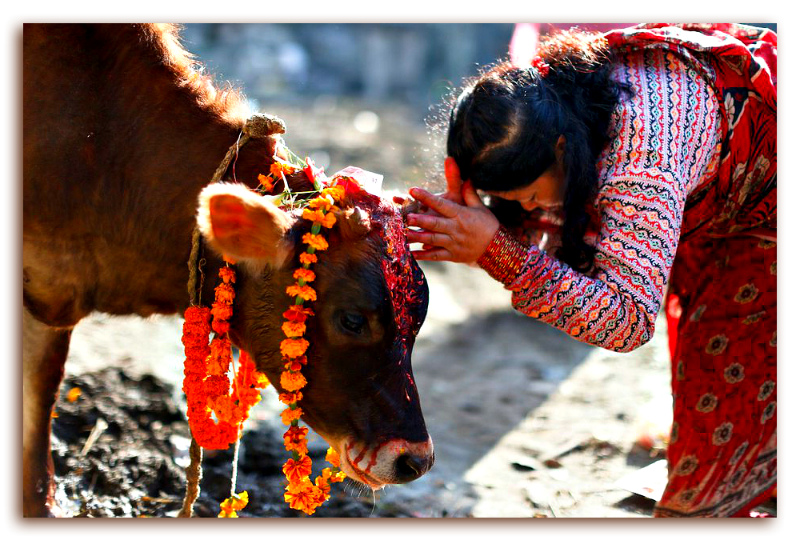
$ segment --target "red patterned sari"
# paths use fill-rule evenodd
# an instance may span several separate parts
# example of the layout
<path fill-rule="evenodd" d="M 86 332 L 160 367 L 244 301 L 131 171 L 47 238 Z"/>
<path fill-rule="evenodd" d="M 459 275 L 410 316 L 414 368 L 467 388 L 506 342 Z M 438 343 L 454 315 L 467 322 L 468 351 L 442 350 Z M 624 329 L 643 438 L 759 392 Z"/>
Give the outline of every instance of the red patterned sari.
<path fill-rule="evenodd" d="M 580 274 L 536 245 L 539 227 L 523 223 L 522 230 L 501 228 L 478 264 L 512 291 L 512 305 L 520 312 L 543 321 L 584 342 L 621 352 L 631 351 L 651 339 L 665 295 L 673 373 L 674 421 L 668 453 L 669 483 L 655 511 L 656 516 L 740 516 L 772 493 L 776 480 L 777 334 L 776 35 L 771 31 L 733 25 L 644 25 L 605 33 L 615 61 L 615 76 L 632 86 L 635 96 L 618 104 L 610 123 L 611 141 L 598 160 L 599 193 L 592 205 L 598 221 L 598 233 L 586 236 L 597 248 L 591 271 Z"/>
<path fill-rule="evenodd" d="M 672 271 L 666 308 L 671 353 L 674 420 L 668 452 L 669 483 L 656 509 L 656 516 L 740 516 L 773 494 L 777 479 L 776 413 L 777 399 L 777 225 L 776 118 L 777 38 L 771 31 L 728 25 L 685 25 L 680 29 L 655 24 L 607 33 L 609 43 L 613 49 L 664 47 L 683 56 L 707 74 L 722 109 L 722 135 L 718 176 L 692 193 L 686 201 L 680 240 Z"/>

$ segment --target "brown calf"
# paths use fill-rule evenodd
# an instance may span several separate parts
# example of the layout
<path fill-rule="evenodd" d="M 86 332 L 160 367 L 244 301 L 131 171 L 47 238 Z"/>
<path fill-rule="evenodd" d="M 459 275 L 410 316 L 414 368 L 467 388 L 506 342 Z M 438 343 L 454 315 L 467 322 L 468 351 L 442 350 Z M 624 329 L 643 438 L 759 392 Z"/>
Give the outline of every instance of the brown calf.
<path fill-rule="evenodd" d="M 195 68 L 169 25 L 25 25 L 23 33 L 23 302 L 23 515 L 49 515 L 52 492 L 52 462 L 49 450 L 50 417 L 74 325 L 91 312 L 144 315 L 182 313 L 187 305 L 188 260 L 193 227 L 201 225 L 206 264 L 203 299 L 211 300 L 222 253 L 239 260 L 234 318 L 230 335 L 279 389 L 281 314 L 290 304 L 284 289 L 291 281 L 307 222 L 266 202 L 238 183 L 255 187 L 258 174 L 268 172 L 276 139 L 252 140 L 243 146 L 222 183 L 204 189 L 226 151 L 237 139 L 245 121 L 240 98 L 234 91 L 221 91 Z M 342 469 L 352 478 L 375 488 L 416 479 L 433 465 L 433 449 L 423 419 L 410 365 L 410 352 L 427 308 L 427 286 L 420 270 L 408 252 L 398 207 L 364 192 L 352 192 L 348 199 L 343 217 L 330 234 L 331 248 L 320 255 L 315 284 L 319 294 L 307 333 L 311 346 L 303 400 L 304 420 L 342 455 Z M 308 181 L 301 174 L 288 181 L 294 191 L 310 189 Z"/>

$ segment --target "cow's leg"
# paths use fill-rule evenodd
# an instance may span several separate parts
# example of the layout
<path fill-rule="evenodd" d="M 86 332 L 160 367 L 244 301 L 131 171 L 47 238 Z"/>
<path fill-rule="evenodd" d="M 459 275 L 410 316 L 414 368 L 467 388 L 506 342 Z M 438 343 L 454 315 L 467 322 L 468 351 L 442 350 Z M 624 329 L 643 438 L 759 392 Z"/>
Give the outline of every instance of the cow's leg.
<path fill-rule="evenodd" d="M 51 516 L 50 506 L 54 493 L 54 486 L 52 482 L 53 466 L 50 444 L 51 415 L 64 370 L 72 329 L 53 328 L 34 319 L 27 309 L 23 308 L 23 354 L 22 362 L 23 390 L 23 467 L 22 471 L 23 489 L 23 517 Z"/>

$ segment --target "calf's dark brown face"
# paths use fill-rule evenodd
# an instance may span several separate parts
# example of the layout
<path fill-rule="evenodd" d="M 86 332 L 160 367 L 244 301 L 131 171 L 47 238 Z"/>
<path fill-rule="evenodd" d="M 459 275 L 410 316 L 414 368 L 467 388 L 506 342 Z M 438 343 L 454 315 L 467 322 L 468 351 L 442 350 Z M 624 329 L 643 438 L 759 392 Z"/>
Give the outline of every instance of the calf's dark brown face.
<path fill-rule="evenodd" d="M 319 261 L 313 268 L 318 278 L 311 284 L 317 292 L 317 301 L 307 304 L 316 314 L 307 320 L 306 338 L 310 343 L 307 365 L 302 368 L 309 385 L 302 389 L 302 418 L 340 454 L 342 469 L 353 479 L 377 489 L 384 484 L 410 482 L 425 473 L 433 465 L 433 446 L 426 429 L 410 363 L 414 340 L 427 312 L 428 292 L 424 275 L 409 252 L 399 211 L 395 204 L 351 187 L 345 202 L 336 210 L 337 224 L 327 233 L 330 249 L 317 253 Z M 298 254 L 306 249 L 300 240 L 311 224 L 280 209 L 241 186 L 217 185 L 204 190 L 198 220 L 205 238 L 215 249 L 237 260 L 237 290 L 231 334 L 235 342 L 255 359 L 258 367 L 280 391 L 280 375 L 284 367 L 280 352 L 282 313 L 293 303 L 284 290 L 295 281 L 291 274 L 298 265 Z"/>

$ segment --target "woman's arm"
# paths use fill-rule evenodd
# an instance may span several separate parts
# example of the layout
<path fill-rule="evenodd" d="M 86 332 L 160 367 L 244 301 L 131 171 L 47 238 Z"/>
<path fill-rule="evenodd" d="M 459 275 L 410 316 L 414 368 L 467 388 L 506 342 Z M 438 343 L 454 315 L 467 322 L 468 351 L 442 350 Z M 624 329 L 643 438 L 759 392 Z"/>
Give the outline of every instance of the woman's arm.
<path fill-rule="evenodd" d="M 512 303 L 517 310 L 555 326 L 579 340 L 615 351 L 626 352 L 645 344 L 653 335 L 656 318 L 665 291 L 678 243 L 685 193 L 680 187 L 683 183 L 671 177 L 670 173 L 654 170 L 649 173 L 612 178 L 601 190 L 599 201 L 601 207 L 602 223 L 593 270 L 586 276 L 533 247 L 528 249 L 516 275 L 507 274 L 501 280 L 512 293 Z M 482 266 L 489 269 L 493 261 L 483 261 Z M 496 270 L 492 275 L 496 278 L 501 274 Z"/>
<path fill-rule="evenodd" d="M 611 124 L 615 141 L 601 157 L 599 169 L 601 184 L 596 202 L 601 223 L 593 269 L 585 276 L 536 248 L 524 245 L 482 215 L 488 211 L 468 188 L 464 193 L 469 206 L 442 204 L 427 192 L 412 190 L 412 195 L 438 212 L 446 211 L 442 217 L 409 222 L 426 229 L 414 236 L 434 247 L 427 251 L 442 260 L 475 261 L 512 291 L 513 307 L 530 316 L 536 317 L 582 341 L 615 351 L 631 351 L 651 339 L 677 248 L 686 196 L 704 173 L 716 141 L 717 105 L 707 85 L 675 58 L 658 50 L 632 56 L 621 69 L 622 75 L 638 89 L 636 97 L 618 107 Z M 489 241 L 476 227 L 480 224 L 496 232 Z M 464 247 L 471 243 L 484 250 L 478 255 Z"/>

